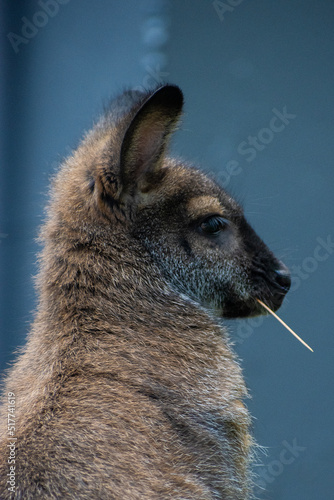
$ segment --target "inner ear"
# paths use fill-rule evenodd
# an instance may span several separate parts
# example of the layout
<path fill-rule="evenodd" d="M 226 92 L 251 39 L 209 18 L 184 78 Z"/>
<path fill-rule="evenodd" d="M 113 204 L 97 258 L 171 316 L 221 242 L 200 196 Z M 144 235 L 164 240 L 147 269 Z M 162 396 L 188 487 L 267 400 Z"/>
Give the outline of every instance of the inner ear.
<path fill-rule="evenodd" d="M 177 86 L 166 85 L 159 88 L 149 95 L 133 118 L 126 132 L 122 143 L 120 159 L 120 173 L 122 192 L 133 195 L 136 191 L 147 191 L 160 177 L 163 160 L 169 141 L 169 137 L 175 129 L 181 113 L 183 104 L 183 96 L 181 91 Z"/>

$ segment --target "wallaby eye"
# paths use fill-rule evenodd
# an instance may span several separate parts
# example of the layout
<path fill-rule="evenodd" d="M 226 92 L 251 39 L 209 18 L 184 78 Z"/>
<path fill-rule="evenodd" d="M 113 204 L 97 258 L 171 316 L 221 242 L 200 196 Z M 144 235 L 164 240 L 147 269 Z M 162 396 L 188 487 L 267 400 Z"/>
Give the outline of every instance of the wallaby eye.
<path fill-rule="evenodd" d="M 222 217 L 214 215 L 215 216 L 210 216 L 205 219 L 201 222 L 199 227 L 201 232 L 207 235 L 214 236 L 218 235 L 218 234 L 228 226 L 228 221 Z"/>

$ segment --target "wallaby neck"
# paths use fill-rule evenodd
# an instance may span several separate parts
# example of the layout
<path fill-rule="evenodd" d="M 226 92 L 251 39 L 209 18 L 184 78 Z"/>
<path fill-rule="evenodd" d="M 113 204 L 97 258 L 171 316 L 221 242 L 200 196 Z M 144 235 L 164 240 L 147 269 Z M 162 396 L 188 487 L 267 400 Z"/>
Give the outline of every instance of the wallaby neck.
<path fill-rule="evenodd" d="M 214 321 L 207 313 L 191 300 L 179 293 L 172 287 L 144 248 L 132 239 L 130 243 L 122 233 L 114 234 L 108 229 L 108 238 L 104 234 L 89 241 L 89 233 L 77 233 L 69 240 L 68 235 L 57 231 L 57 238 L 48 239 L 41 255 L 42 268 L 38 280 L 40 295 L 40 317 L 56 322 L 59 335 L 66 334 L 74 328 L 81 328 L 84 324 L 84 329 L 87 333 L 91 327 L 93 335 L 99 335 L 95 324 L 98 319 L 108 325 L 108 329 L 125 326 L 137 331 L 162 325 L 167 332 L 171 326 L 182 331 L 193 327 L 198 323 L 202 329 L 219 329 Z"/>

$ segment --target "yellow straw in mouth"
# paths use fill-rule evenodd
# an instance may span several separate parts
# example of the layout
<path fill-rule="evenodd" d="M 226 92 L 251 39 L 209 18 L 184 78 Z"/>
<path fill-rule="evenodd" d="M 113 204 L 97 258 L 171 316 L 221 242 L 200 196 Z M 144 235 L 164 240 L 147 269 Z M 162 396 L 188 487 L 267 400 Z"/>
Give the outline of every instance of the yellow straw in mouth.
<path fill-rule="evenodd" d="M 260 300 L 258 299 L 256 299 L 263 307 L 281 323 L 287 330 L 291 333 L 306 347 L 311 351 L 314 352 L 312 348 L 297 335 L 282 319 L 278 316 L 265 304 Z"/>

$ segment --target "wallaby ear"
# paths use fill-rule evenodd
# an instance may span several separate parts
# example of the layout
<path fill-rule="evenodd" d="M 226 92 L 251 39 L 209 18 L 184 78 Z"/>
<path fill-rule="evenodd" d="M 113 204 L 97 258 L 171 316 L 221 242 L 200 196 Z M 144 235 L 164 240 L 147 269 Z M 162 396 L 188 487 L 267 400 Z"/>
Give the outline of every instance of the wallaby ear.
<path fill-rule="evenodd" d="M 169 85 L 164 85 L 153 92 L 142 105 L 133 119 L 126 132 L 122 143 L 120 159 L 120 176 L 122 188 L 122 193 L 133 194 L 136 190 L 148 191 L 151 185 L 156 179 L 160 169 L 165 151 L 169 141 L 169 137 L 174 130 L 181 114 L 183 103 L 183 95 L 181 90 L 177 86 Z"/>

